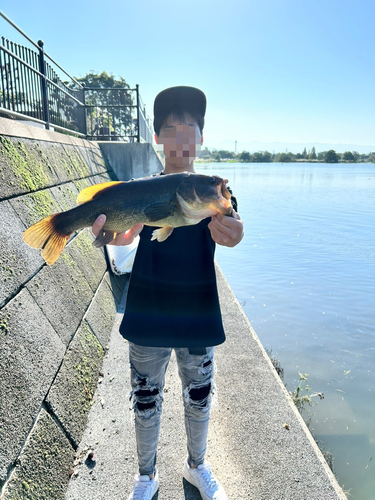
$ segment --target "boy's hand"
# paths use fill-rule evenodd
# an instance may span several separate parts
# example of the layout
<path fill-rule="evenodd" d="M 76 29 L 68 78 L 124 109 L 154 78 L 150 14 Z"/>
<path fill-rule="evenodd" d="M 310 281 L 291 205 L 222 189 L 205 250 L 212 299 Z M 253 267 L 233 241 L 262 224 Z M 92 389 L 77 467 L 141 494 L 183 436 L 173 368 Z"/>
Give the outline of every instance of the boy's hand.
<path fill-rule="evenodd" d="M 233 210 L 233 216 L 231 217 L 220 214 L 218 214 L 212 217 L 211 221 L 208 225 L 209 231 L 210 229 L 212 239 L 218 244 L 229 247 L 234 247 L 242 240 L 243 236 L 243 223 L 238 214 L 238 213 Z"/>
<path fill-rule="evenodd" d="M 115 239 L 110 242 L 109 245 L 122 246 L 131 244 L 135 238 L 135 237 L 139 235 L 143 228 L 143 224 L 137 224 L 125 232 L 117 234 Z M 96 237 L 104 225 L 106 220 L 106 216 L 102 213 L 95 221 L 92 227 L 92 232 Z"/>

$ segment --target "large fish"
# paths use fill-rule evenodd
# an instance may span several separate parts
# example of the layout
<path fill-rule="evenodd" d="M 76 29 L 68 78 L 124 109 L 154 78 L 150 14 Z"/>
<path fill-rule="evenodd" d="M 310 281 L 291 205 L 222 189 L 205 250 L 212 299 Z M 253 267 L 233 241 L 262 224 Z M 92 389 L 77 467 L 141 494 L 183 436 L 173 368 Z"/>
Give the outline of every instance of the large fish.
<path fill-rule="evenodd" d="M 138 223 L 161 228 L 153 231 L 152 240 L 163 241 L 169 237 L 175 227 L 197 224 L 203 219 L 218 214 L 232 215 L 231 197 L 226 185 L 227 181 L 217 176 L 200 175 L 185 172 L 145 178 L 124 182 L 111 182 L 99 184 L 89 187 L 80 192 L 77 199 L 78 206 L 70 210 L 52 215 L 43 219 L 26 230 L 23 236 L 24 241 L 33 248 L 42 248 L 41 254 L 47 264 L 52 265 L 62 252 L 72 233 L 84 227 L 91 227 L 98 216 L 103 213 L 107 216 L 105 224 L 92 245 L 100 247 L 112 241 L 118 233 L 124 232 Z"/>

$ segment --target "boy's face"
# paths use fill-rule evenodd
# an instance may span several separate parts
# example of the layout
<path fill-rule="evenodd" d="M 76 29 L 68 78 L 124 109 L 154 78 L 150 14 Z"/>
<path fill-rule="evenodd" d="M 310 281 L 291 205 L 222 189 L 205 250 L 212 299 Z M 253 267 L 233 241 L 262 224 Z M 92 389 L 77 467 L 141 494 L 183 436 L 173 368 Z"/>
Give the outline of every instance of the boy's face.
<path fill-rule="evenodd" d="M 200 149 L 203 139 L 198 125 L 194 119 L 190 114 L 185 114 L 185 124 L 175 118 L 170 114 L 163 124 L 160 130 L 159 136 L 154 136 L 158 145 L 163 145 L 163 151 L 167 161 L 177 167 L 185 167 L 191 164 L 197 156 L 196 152 Z"/>

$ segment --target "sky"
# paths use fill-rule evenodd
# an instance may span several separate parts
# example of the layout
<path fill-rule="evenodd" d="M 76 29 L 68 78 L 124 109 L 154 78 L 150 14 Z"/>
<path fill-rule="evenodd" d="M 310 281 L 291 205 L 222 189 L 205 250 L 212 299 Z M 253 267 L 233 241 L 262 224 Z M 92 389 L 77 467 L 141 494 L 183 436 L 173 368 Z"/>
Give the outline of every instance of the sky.
<path fill-rule="evenodd" d="M 203 144 L 210 148 L 234 150 L 235 140 L 238 150 L 286 149 L 295 152 L 302 151 L 304 145 L 316 145 L 317 151 L 325 150 L 327 145 L 337 145 L 336 149 L 345 151 L 347 147 L 375 151 L 375 0 L 225 0 L 192 0 L 188 2 L 139 0 L 135 1 L 113 0 L 109 2 L 69 0 L 62 2 L 18 0 L 1 0 L 0 9 L 33 40 L 44 39 L 46 52 L 72 76 L 81 77 L 91 70 L 122 76 L 132 88 L 138 83 L 147 112 L 153 118 L 153 100 L 159 91 L 175 85 L 188 85 L 200 88 L 207 95 L 207 110 Z M 19 34 L 0 17 L 0 34 L 14 41 L 22 42 Z"/>

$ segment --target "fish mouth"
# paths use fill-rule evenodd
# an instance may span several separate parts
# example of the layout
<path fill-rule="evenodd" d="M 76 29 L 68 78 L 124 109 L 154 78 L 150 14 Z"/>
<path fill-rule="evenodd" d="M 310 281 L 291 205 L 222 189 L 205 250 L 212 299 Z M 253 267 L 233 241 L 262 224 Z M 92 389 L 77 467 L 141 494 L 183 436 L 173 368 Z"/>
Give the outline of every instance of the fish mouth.
<path fill-rule="evenodd" d="M 218 199 L 211 203 L 210 205 L 214 209 L 218 209 L 220 213 L 224 215 L 233 216 L 233 207 L 231 201 L 231 195 L 227 188 L 228 179 L 222 179 L 220 183 L 219 182 L 217 186 L 218 192 Z"/>

